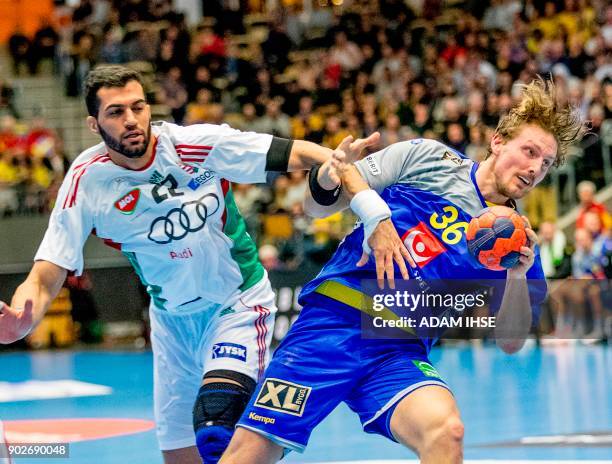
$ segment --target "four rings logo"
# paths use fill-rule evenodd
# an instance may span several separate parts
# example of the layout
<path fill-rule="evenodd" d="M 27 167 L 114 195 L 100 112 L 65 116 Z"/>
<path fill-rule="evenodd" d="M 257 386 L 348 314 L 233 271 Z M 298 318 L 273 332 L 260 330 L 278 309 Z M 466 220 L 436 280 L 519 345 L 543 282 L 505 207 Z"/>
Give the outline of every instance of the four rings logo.
<path fill-rule="evenodd" d="M 199 231 L 205 226 L 207 219 L 219 210 L 220 206 L 220 201 L 217 195 L 213 193 L 209 193 L 204 195 L 197 200 L 186 202 L 180 207 L 171 209 L 165 216 L 158 217 L 151 223 L 148 239 L 159 244 L 167 244 L 176 241 L 182 240 L 189 233 Z"/>

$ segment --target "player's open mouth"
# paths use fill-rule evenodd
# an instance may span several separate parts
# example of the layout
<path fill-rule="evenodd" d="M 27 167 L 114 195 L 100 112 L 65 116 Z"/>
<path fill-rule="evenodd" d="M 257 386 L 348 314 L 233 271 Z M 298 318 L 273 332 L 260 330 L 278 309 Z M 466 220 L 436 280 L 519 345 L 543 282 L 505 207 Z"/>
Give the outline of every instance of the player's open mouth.
<path fill-rule="evenodd" d="M 517 176 L 525 186 L 527 186 L 531 185 L 531 181 L 527 178 L 522 176 Z"/>

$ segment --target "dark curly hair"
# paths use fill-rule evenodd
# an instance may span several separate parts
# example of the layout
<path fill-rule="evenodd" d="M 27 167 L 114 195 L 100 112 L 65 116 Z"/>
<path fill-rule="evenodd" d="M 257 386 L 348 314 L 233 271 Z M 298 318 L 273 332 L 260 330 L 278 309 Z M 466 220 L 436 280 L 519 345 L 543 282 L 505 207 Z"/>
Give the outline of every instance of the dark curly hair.
<path fill-rule="evenodd" d="M 84 85 L 84 92 L 87 109 L 89 115 L 97 118 L 100 106 L 100 100 L 97 93 L 100 88 L 107 87 L 124 87 L 129 81 L 136 81 L 143 85 L 142 77 L 138 72 L 124 66 L 116 65 L 98 65 L 88 75 Z"/>

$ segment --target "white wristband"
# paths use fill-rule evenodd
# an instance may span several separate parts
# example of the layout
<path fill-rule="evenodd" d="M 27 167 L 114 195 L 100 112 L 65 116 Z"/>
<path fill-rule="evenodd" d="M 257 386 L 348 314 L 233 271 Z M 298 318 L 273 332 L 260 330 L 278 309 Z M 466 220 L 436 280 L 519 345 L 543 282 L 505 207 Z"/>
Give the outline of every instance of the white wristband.
<path fill-rule="evenodd" d="M 377 192 L 371 189 L 358 192 L 351 200 L 350 206 L 354 213 L 358 215 L 364 226 L 364 231 L 363 250 L 368 254 L 372 253 L 368 243 L 369 238 L 380 221 L 390 218 L 392 214 L 390 209 L 383 199 L 379 196 Z"/>

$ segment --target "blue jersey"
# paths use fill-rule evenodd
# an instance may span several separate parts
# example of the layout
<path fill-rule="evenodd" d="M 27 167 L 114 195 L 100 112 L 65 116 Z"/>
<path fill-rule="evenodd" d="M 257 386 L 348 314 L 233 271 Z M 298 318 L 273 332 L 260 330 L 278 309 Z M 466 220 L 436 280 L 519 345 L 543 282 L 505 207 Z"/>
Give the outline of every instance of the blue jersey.
<path fill-rule="evenodd" d="M 357 167 L 370 186 L 379 192 L 392 211 L 392 222 L 417 265 L 415 269 L 408 267 L 411 279 L 415 279 L 423 289 L 431 282 L 446 279 L 499 280 L 499 290 L 491 304 L 493 312 L 499 308 L 505 283 L 506 271 L 493 271 L 480 266 L 467 249 L 466 232 L 470 219 L 487 206 L 474 178 L 479 165 L 462 154 L 434 140 L 417 139 L 395 144 L 358 162 Z M 375 264 L 373 258 L 362 269 L 355 266 L 362 254 L 363 226 L 359 226 L 344 239 L 333 256 L 316 278 L 305 286 L 300 296 L 300 303 L 305 304 L 312 293 L 322 282 L 330 280 L 339 282 L 354 289 L 363 290 L 362 279 L 376 279 Z M 540 305 L 546 294 L 546 284 L 537 249 L 535 262 L 527 274 L 534 321 L 538 318 Z M 430 346 L 436 340 L 430 339 L 424 343 Z"/>
<path fill-rule="evenodd" d="M 345 238 L 331 260 L 314 280 L 305 286 L 299 300 L 304 306 L 302 313 L 276 351 L 263 380 L 257 388 L 237 425 L 256 432 L 287 449 L 303 451 L 313 430 L 340 402 L 344 402 L 360 417 L 364 430 L 395 440 L 390 424 L 396 405 L 407 395 L 425 386 L 448 388 L 427 357 L 437 333 L 424 336 L 416 330 L 417 338 L 370 338 L 364 336 L 362 316 L 369 317 L 368 300 L 377 291 L 366 284 L 376 278 L 375 265 L 371 262 L 363 268 L 355 267 L 362 254 L 363 229 L 361 225 Z M 412 281 L 423 287 L 460 279 L 494 280 L 500 286 L 494 285 L 498 301 L 491 302 L 494 311 L 503 295 L 506 272 L 485 270 L 469 255 L 465 236 L 469 220 L 487 205 L 475 182 L 476 164 L 438 142 L 420 139 L 395 144 L 357 163 L 358 169 L 372 188 L 376 189 L 391 208 L 393 223 L 418 266 L 410 271 Z M 531 304 L 536 310 L 545 295 L 545 286 L 530 286 Z M 544 282 L 539 256 L 528 273 L 529 283 Z"/>

